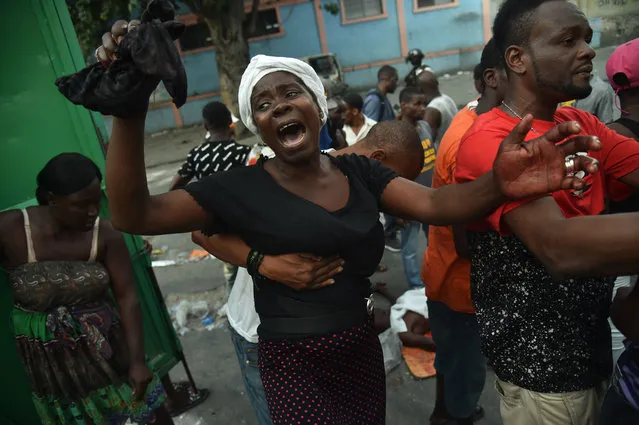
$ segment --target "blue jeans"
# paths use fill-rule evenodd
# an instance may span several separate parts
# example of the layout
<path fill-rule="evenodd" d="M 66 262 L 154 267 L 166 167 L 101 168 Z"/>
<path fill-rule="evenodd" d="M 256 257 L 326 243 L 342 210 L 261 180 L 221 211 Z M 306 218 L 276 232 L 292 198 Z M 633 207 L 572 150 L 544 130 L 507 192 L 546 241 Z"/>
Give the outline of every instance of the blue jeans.
<path fill-rule="evenodd" d="M 260 425 L 273 425 L 268 408 L 266 398 L 265 392 L 258 366 L 258 344 L 251 343 L 238 334 L 230 325 L 231 336 L 238 359 L 246 391 L 253 407 Z"/>
<path fill-rule="evenodd" d="M 437 355 L 435 361 L 435 368 L 438 374 L 443 375 L 444 383 L 444 394 L 446 410 L 455 418 L 462 419 L 471 416 L 474 412 L 484 387 L 486 376 L 486 366 L 487 362 L 481 351 L 481 342 L 478 323 L 474 314 L 463 313 L 451 310 L 442 302 L 428 300 L 428 311 L 433 339 L 437 348 Z"/>
<path fill-rule="evenodd" d="M 424 287 L 421 277 L 421 270 L 422 256 L 418 255 L 419 245 L 419 237 L 422 226 L 420 222 L 407 222 L 406 227 L 401 230 L 401 253 L 405 275 L 409 286 L 412 289 Z"/>
<path fill-rule="evenodd" d="M 601 410 L 600 425 L 634 425 L 639 424 L 639 411 L 635 410 L 614 387 L 611 387 L 605 396 Z"/>

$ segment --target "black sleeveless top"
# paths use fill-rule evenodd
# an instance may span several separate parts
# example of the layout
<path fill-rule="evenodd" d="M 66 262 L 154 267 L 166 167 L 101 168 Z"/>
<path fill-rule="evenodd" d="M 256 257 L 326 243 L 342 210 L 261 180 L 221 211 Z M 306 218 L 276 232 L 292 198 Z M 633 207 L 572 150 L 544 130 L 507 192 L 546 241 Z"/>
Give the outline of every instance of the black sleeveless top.
<path fill-rule="evenodd" d="M 365 297 L 370 296 L 370 283 L 368 279 L 374 272 L 383 254 L 384 244 L 383 230 L 379 220 L 379 202 L 386 185 L 398 175 L 377 161 L 353 154 L 329 159 L 347 176 L 350 192 L 347 204 L 339 210 L 331 212 L 288 191 L 277 183 L 263 167 L 264 160 L 255 165 L 213 175 L 186 187 L 186 191 L 212 216 L 212 227 L 204 233 L 231 233 L 239 235 L 251 248 L 266 254 L 309 253 L 321 256 L 340 255 L 345 262 L 344 271 L 335 277 L 335 284 L 317 290 L 297 291 L 277 282 L 261 279 L 255 280 L 255 306 L 262 322 L 257 333 L 265 339 L 312 336 L 341 331 L 365 323 L 367 318 Z"/>
<path fill-rule="evenodd" d="M 634 193 L 625 199 L 617 202 L 611 201 L 608 210 L 609 213 L 622 213 L 635 212 L 639 211 L 639 191 L 635 190 Z M 619 124 L 625 127 L 635 135 L 635 139 L 639 141 L 639 122 L 631 119 L 623 117 L 613 122 L 614 123 Z"/>

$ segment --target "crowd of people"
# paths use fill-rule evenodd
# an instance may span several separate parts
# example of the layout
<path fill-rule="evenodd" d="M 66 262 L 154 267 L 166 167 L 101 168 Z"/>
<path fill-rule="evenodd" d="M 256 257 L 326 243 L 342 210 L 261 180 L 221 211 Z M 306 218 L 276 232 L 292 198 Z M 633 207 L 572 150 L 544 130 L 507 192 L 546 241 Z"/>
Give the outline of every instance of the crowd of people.
<path fill-rule="evenodd" d="M 16 344 L 32 387 L 34 405 L 45 424 L 172 423 L 162 382 L 145 363 L 141 316 L 130 259 L 120 231 L 142 235 L 191 232 L 193 241 L 223 261 L 229 292 L 227 311 L 231 334 L 247 393 L 261 425 L 324 424 L 385 424 L 386 388 L 384 361 L 378 333 L 390 327 L 405 345 L 436 352 L 436 398 L 430 424 L 470 425 L 486 414 L 479 404 L 489 364 L 493 371 L 504 425 L 639 425 L 639 290 L 634 285 L 639 270 L 637 229 L 639 217 L 639 38 L 619 46 L 606 62 L 607 83 L 593 75 L 592 28 L 579 8 L 567 0 L 504 0 L 495 19 L 492 39 L 486 44 L 473 74 L 478 95 L 459 110 L 451 97 L 441 92 L 435 70 L 421 64 L 424 54 L 414 48 L 407 59 L 414 66 L 400 93 L 397 111 L 387 97 L 398 89 L 399 72 L 388 64 L 379 69 L 377 87 L 362 95 L 329 96 L 313 68 L 298 59 L 256 55 L 243 74 L 238 95 L 240 119 L 266 146 L 255 166 L 246 166 L 251 149 L 236 142 L 231 111 L 218 101 L 204 107 L 205 142 L 191 151 L 165 194 L 150 196 L 144 166 L 144 108 L 114 119 L 106 166 L 106 181 L 113 223 L 99 218 L 102 174 L 93 162 L 80 154 L 62 154 L 52 159 L 38 174 L 37 207 L 0 213 L 0 259 L 13 289 Z M 408 292 L 395 298 L 381 285 L 372 286 L 369 277 L 379 269 L 384 248 L 401 253 Z M 137 30 L 121 23 L 103 38 L 99 59 L 106 67 L 117 58 L 117 43 Z M 375 290 L 396 304 L 388 313 L 374 307 Z M 423 259 L 419 250 L 421 234 L 428 240 Z"/>

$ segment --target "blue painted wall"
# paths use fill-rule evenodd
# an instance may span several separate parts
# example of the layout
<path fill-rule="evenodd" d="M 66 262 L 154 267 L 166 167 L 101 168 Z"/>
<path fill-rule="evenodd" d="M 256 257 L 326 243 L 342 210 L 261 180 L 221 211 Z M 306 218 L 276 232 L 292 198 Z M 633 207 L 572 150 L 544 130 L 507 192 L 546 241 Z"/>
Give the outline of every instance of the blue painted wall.
<path fill-rule="evenodd" d="M 321 49 L 314 8 L 314 4 L 310 1 L 307 2 L 280 7 L 280 14 L 281 24 L 284 31 L 283 35 L 271 38 L 249 42 L 250 52 L 251 56 L 262 54 L 276 56 L 301 57 L 313 55 L 321 53 Z"/>
<path fill-rule="evenodd" d="M 424 12 L 413 13 L 413 0 L 404 0 L 406 28 L 409 48 L 419 48 L 425 53 L 430 53 L 475 46 L 483 43 L 482 3 L 478 0 L 460 0 L 459 6 Z"/>
<path fill-rule="evenodd" d="M 350 66 L 393 59 L 401 56 L 401 50 L 396 5 L 395 0 L 385 0 L 388 17 L 374 20 L 348 24 L 342 24 L 342 18 L 341 14 L 334 16 L 324 12 L 324 18 L 329 52 L 336 54 L 342 66 Z"/>
<path fill-rule="evenodd" d="M 387 17 L 363 22 L 342 24 L 341 14 L 335 16 L 323 12 L 329 52 L 336 54 L 343 67 L 352 67 L 378 62 L 402 59 L 396 0 L 385 0 Z M 460 0 L 459 6 L 417 13 L 413 13 L 413 0 L 403 0 L 408 44 L 408 48 L 420 48 L 425 54 L 483 45 L 483 28 L 481 0 Z M 279 56 L 302 57 L 321 53 L 314 3 L 310 0 L 302 3 L 280 6 L 280 18 L 284 33 L 278 36 L 249 42 L 250 55 L 263 54 Z M 214 49 L 182 56 L 188 78 L 188 95 L 193 96 L 212 93 L 220 90 Z M 439 72 L 445 72 L 472 68 L 479 60 L 481 51 L 473 51 L 426 59 L 426 63 Z M 176 123 L 171 106 L 167 106 L 149 111 L 146 129 L 148 133 L 176 127 Z M 345 72 L 345 82 L 355 89 L 370 87 L 376 84 L 377 66 Z M 208 101 L 219 100 L 219 96 L 188 101 L 180 110 L 184 125 L 201 123 L 201 109 Z M 409 67 L 404 61 L 393 64 L 402 76 L 409 72 Z M 187 7 L 181 7 L 178 13 L 190 13 Z M 110 132 L 110 124 L 107 119 L 107 127 Z"/>

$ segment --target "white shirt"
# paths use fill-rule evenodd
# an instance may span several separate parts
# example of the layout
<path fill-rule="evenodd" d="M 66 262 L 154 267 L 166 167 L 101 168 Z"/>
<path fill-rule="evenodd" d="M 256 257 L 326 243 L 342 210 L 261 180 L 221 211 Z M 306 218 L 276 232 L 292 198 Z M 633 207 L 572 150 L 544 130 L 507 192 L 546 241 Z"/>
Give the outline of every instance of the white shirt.
<path fill-rule="evenodd" d="M 345 124 L 343 127 L 347 144 L 350 146 L 360 141 L 367 136 L 370 130 L 377 122 L 363 115 L 365 119 L 364 124 L 360 130 L 358 134 L 355 134 L 352 128 Z"/>
<path fill-rule="evenodd" d="M 406 291 L 403 295 L 398 298 L 395 304 L 391 306 L 390 317 L 391 329 L 398 333 L 408 332 L 407 326 L 403 318 L 408 311 L 411 311 L 419 314 L 426 318 L 428 318 L 427 298 L 424 292 L 424 288 L 419 288 Z"/>
<path fill-rule="evenodd" d="M 260 323 L 259 316 L 255 309 L 253 279 L 248 273 L 247 269 L 239 267 L 238 272 L 227 303 L 227 316 L 229 323 L 237 333 L 249 342 L 254 343 L 258 343 L 258 338 L 257 329 Z"/>

